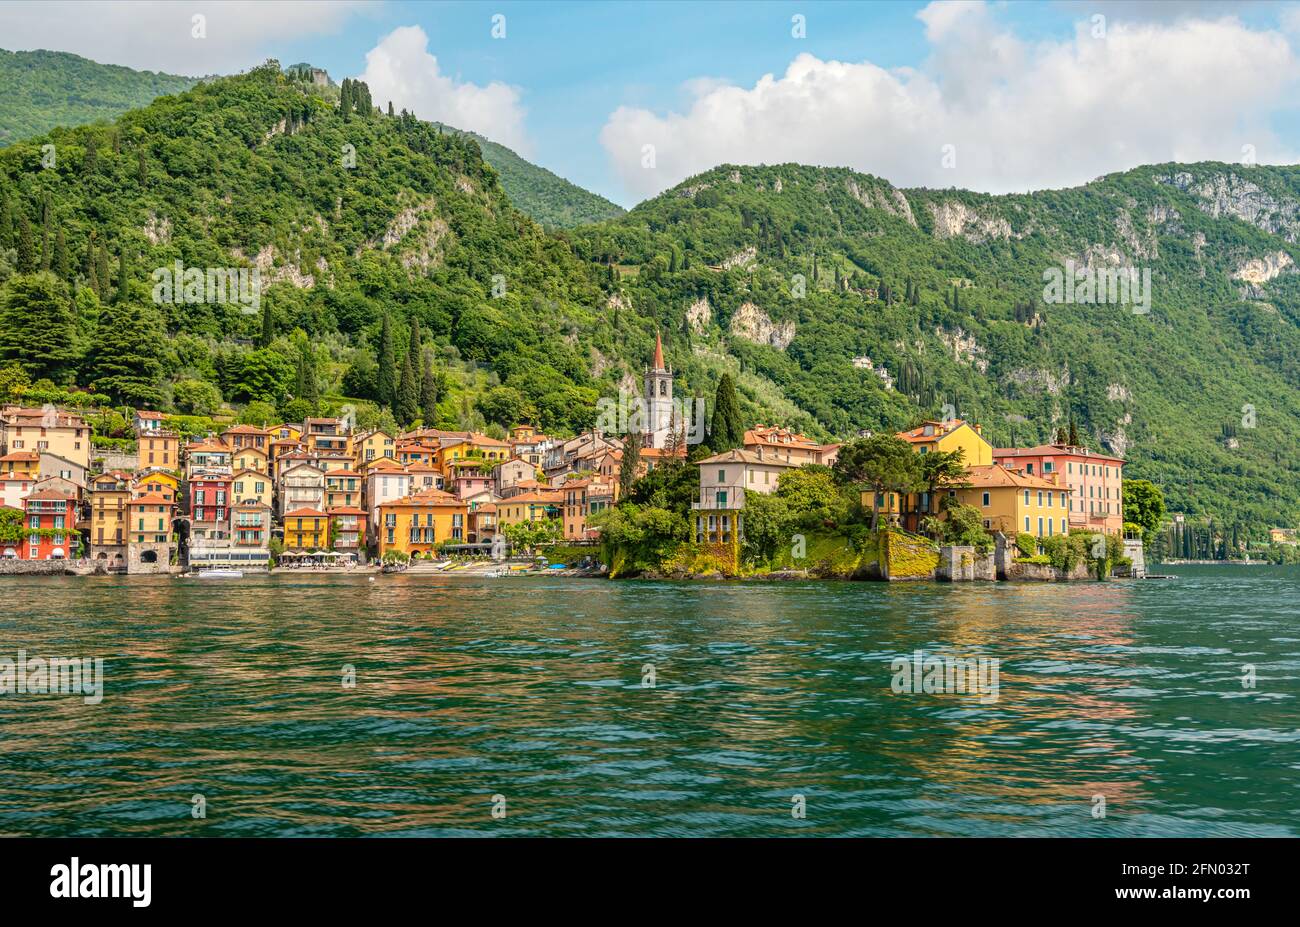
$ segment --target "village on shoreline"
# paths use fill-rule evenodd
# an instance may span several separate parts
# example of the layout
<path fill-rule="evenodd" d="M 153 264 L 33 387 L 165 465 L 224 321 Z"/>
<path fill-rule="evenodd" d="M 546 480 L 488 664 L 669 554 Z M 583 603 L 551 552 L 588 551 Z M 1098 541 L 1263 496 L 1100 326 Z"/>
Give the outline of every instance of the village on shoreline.
<path fill-rule="evenodd" d="M 711 438 L 727 450 L 692 449 L 673 392 L 673 376 L 658 342 L 637 407 L 636 426 L 621 437 L 598 428 L 563 440 L 519 423 L 502 440 L 474 431 L 357 429 L 347 415 L 265 426 L 238 424 L 185 441 L 161 411 L 134 410 L 135 454 L 97 449 L 85 413 L 67 408 L 0 408 L 0 575 L 25 573 L 234 575 L 250 571 L 394 571 L 497 576 L 538 574 L 693 578 L 1064 579 L 1144 574 L 1141 531 L 1123 518 L 1123 459 L 1082 447 L 1062 432 L 1058 443 L 994 449 L 978 424 L 956 419 L 926 421 L 897 435 L 865 435 L 850 443 L 821 443 L 783 427 L 714 422 Z M 685 490 L 692 498 L 675 526 L 636 525 L 663 509 L 662 498 Z"/>

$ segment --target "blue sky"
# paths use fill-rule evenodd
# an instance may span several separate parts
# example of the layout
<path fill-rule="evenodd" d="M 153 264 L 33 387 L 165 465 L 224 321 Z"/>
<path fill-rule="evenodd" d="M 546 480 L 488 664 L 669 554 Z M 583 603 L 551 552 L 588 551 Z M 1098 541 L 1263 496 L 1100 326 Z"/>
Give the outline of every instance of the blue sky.
<path fill-rule="evenodd" d="M 903 185 L 962 186 L 998 192 L 1073 184 L 1144 162 L 1207 159 L 1293 163 L 1300 141 L 1295 108 L 1300 21 L 1295 4 L 1183 0 L 1123 2 L 629 2 L 285 2 L 13 3 L 0 1 L 0 46 L 54 48 L 133 67 L 194 73 L 231 73 L 273 56 L 287 64 L 306 59 L 336 78 L 366 76 L 375 98 L 488 135 L 575 182 L 628 206 L 716 163 L 793 160 L 853 166 Z M 494 15 L 505 17 L 505 38 L 493 38 Z M 806 35 L 792 36 L 794 15 L 804 16 Z M 205 16 L 203 37 L 192 36 L 194 14 Z"/>

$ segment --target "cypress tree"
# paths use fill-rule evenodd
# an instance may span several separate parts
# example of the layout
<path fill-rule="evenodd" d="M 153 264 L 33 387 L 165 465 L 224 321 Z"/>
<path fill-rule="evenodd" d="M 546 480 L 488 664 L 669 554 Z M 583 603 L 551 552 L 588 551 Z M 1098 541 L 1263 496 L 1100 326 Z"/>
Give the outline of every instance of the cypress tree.
<path fill-rule="evenodd" d="M 641 436 L 630 431 L 623 438 L 623 453 L 620 465 L 619 481 L 620 487 L 620 499 L 628 497 L 637 478 L 637 471 L 639 467 Z"/>
<path fill-rule="evenodd" d="M 422 336 L 421 327 L 418 317 L 413 317 L 409 337 L 408 350 L 413 372 L 415 392 L 418 400 L 423 393 L 423 366 L 421 358 L 422 346 L 421 348 Z"/>
<path fill-rule="evenodd" d="M 422 416 L 425 426 L 431 426 L 437 419 L 438 388 L 431 355 L 427 351 L 424 355 L 422 377 L 421 406 Z"/>
<path fill-rule="evenodd" d="M 391 99 L 388 103 L 387 112 L 388 117 L 394 117 L 394 110 L 393 105 Z"/>
<path fill-rule="evenodd" d="M 66 239 L 61 225 L 56 232 L 53 268 L 55 274 L 66 281 L 69 275 L 70 265 Z"/>
<path fill-rule="evenodd" d="M 18 217 L 17 256 L 17 268 L 20 273 L 30 273 L 36 270 L 37 265 L 32 232 L 25 214 L 20 211 Z"/>
<path fill-rule="evenodd" d="M 404 358 L 400 377 L 398 401 L 395 413 L 400 423 L 408 425 L 416 420 L 420 415 L 419 392 L 416 382 L 415 369 L 409 351 Z"/>
<path fill-rule="evenodd" d="M 713 415 L 711 420 L 709 444 L 715 452 L 721 452 L 742 446 L 744 435 L 744 430 L 733 381 L 729 373 L 724 373 L 720 379 L 715 395 Z"/>
<path fill-rule="evenodd" d="M 41 250 L 41 269 L 45 271 L 50 270 L 52 263 L 51 212 L 50 205 L 47 199 L 43 205 L 42 245 Z"/>
<path fill-rule="evenodd" d="M 118 274 L 117 288 L 114 297 L 114 303 L 120 303 L 126 302 L 128 273 L 126 248 L 123 245 L 119 251 Z"/>
<path fill-rule="evenodd" d="M 105 245 L 101 244 L 97 254 L 95 268 L 101 290 L 98 294 L 102 300 L 108 302 L 111 286 L 111 277 L 109 267 L 108 251 Z"/>
<path fill-rule="evenodd" d="M 1073 414 L 1072 413 L 1069 422 L 1069 430 L 1068 437 L 1070 446 L 1080 446 L 1078 430 Z"/>
<path fill-rule="evenodd" d="M 96 233 L 93 228 L 89 234 L 84 271 L 87 279 L 87 284 L 101 301 L 103 296 L 102 287 L 97 270 L 96 256 L 97 250 L 97 242 Z"/>
<path fill-rule="evenodd" d="M 378 396 L 380 403 L 395 411 L 398 394 L 398 372 L 395 349 L 389 316 L 386 311 L 382 317 L 380 341 L 378 380 Z"/>
<path fill-rule="evenodd" d="M 261 330 L 258 342 L 258 346 L 261 348 L 269 347 L 274 337 L 274 321 L 271 312 L 271 307 L 269 303 L 262 305 Z"/>

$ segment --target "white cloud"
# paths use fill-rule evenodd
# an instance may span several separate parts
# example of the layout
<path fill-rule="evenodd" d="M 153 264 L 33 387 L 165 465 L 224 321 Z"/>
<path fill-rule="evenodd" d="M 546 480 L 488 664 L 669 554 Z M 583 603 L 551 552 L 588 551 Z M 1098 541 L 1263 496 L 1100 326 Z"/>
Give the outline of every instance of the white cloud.
<path fill-rule="evenodd" d="M 1233 18 L 1109 23 L 1103 38 L 1094 37 L 1091 19 L 1082 18 L 1068 41 L 1025 42 L 998 24 L 983 3 L 932 4 L 920 12 L 932 53 L 922 69 L 886 70 L 869 62 L 839 62 L 801 53 L 780 76 L 766 75 L 751 87 L 703 85 L 683 112 L 655 113 L 643 108 L 620 107 L 608 117 L 600 138 L 626 188 L 636 197 L 652 195 L 719 163 L 803 163 L 849 166 L 907 186 L 962 187 L 997 192 L 1075 185 L 1106 173 L 1156 161 L 1240 160 L 1243 145 L 1253 145 L 1261 162 L 1294 161 L 1294 153 L 1281 147 L 1268 128 L 1270 115 L 1291 103 L 1300 69 L 1295 53 L 1281 32 L 1252 29 Z M 655 168 L 643 168 L 643 145 L 655 147 Z M 955 146 L 956 168 L 942 166 L 945 145 Z"/>
<path fill-rule="evenodd" d="M 375 104 L 383 108 L 391 100 L 397 110 L 406 109 L 422 119 L 443 122 L 459 129 L 475 131 L 526 156 L 532 148 L 524 128 L 525 114 L 518 88 L 499 81 L 482 86 L 457 80 L 441 72 L 437 58 L 428 52 L 428 36 L 418 25 L 397 28 L 367 54 L 365 71 L 360 78 L 368 84 Z"/>
<path fill-rule="evenodd" d="M 280 0 L 270 3 L 247 0 L 229 0 L 219 3 L 176 3 L 157 0 L 50 0 L 40 3 L 0 1 L 0 46 L 10 50 L 47 49 L 72 52 L 102 63 L 195 76 L 242 71 L 276 55 L 276 43 L 336 32 L 355 14 L 375 5 L 357 0 Z M 204 37 L 195 37 L 195 15 L 205 16 Z"/>

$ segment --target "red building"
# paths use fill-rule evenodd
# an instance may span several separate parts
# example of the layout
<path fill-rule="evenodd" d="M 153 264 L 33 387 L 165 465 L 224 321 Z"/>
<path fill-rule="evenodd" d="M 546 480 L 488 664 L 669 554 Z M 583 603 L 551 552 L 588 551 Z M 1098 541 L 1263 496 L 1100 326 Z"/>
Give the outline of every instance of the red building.
<path fill-rule="evenodd" d="M 66 559 L 75 556 L 79 541 L 75 526 L 76 497 L 51 489 L 33 491 L 24 501 L 25 522 L 29 533 L 19 553 L 20 559 L 37 560 Z"/>
<path fill-rule="evenodd" d="M 993 463 L 1034 476 L 1051 479 L 1055 473 L 1070 490 L 1069 526 L 1071 531 L 1090 530 L 1119 535 L 1123 531 L 1122 472 L 1125 460 L 1077 446 L 1048 444 L 1027 448 L 994 448 Z"/>

